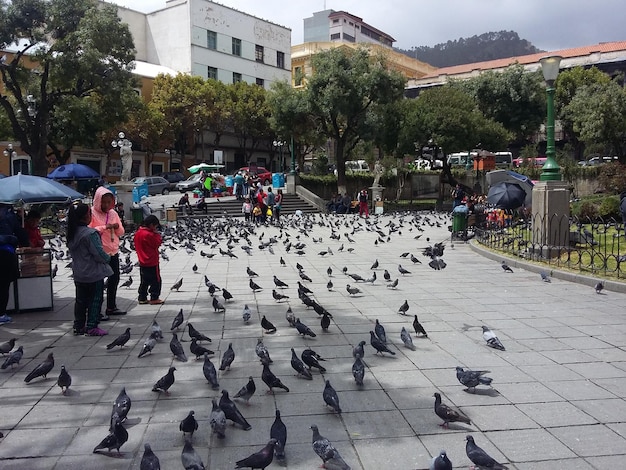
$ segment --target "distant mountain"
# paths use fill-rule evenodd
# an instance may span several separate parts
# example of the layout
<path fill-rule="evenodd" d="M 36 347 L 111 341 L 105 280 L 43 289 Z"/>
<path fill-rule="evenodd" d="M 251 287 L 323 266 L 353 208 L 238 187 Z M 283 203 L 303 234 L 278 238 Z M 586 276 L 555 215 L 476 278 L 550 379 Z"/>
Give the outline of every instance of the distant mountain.
<path fill-rule="evenodd" d="M 426 46 L 420 46 L 409 50 L 395 49 L 401 53 L 427 63 L 436 67 L 444 67 L 479 62 L 543 52 L 528 41 L 520 38 L 515 31 L 501 31 L 499 32 L 490 32 L 468 38 L 460 38 L 456 40 L 450 40 L 445 43 L 438 44 L 432 47 Z"/>

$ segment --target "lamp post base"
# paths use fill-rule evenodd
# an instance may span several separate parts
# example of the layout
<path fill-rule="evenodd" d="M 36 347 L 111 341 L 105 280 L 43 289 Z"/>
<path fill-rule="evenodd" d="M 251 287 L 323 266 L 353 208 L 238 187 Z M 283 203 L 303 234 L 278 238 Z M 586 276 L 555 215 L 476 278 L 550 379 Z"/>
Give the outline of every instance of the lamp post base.
<path fill-rule="evenodd" d="M 549 257 L 556 256 L 562 249 L 566 249 L 569 245 L 570 192 L 567 183 L 560 181 L 548 181 L 536 182 L 532 192 L 532 244 L 535 249 L 536 254 L 546 255 Z"/>

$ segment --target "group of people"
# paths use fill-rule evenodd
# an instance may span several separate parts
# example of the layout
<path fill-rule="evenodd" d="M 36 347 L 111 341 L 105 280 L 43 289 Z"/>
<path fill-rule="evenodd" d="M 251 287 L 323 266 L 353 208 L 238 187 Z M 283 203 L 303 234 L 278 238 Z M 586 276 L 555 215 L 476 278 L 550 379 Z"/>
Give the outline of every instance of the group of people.
<path fill-rule="evenodd" d="M 333 195 L 330 201 L 325 205 L 328 213 L 346 214 L 351 212 L 353 209 L 353 202 L 351 197 L 346 192 L 343 196 Z M 369 216 L 369 196 L 367 188 L 363 188 L 357 195 L 358 209 L 359 217 L 365 216 L 367 219 Z"/>
<path fill-rule="evenodd" d="M 283 200 L 283 194 L 282 189 L 278 189 L 275 194 L 270 186 L 266 192 L 259 182 L 256 191 L 252 191 L 245 197 L 241 211 L 244 215 L 245 221 L 251 221 L 257 224 L 265 223 L 268 219 L 279 223 Z"/>

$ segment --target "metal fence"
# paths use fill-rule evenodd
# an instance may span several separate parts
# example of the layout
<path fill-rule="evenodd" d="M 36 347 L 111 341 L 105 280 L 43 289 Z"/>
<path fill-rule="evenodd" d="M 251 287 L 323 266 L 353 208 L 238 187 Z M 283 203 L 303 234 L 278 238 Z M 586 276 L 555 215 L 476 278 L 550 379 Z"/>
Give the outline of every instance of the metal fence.
<path fill-rule="evenodd" d="M 473 230 L 477 241 L 488 248 L 525 259 L 541 262 L 551 266 L 576 270 L 581 272 L 609 277 L 626 278 L 626 235 L 622 221 L 595 219 L 580 219 L 573 217 L 553 215 L 548 216 L 536 215 L 525 218 L 515 218 L 506 214 L 496 219 L 481 218 L 467 229 Z"/>

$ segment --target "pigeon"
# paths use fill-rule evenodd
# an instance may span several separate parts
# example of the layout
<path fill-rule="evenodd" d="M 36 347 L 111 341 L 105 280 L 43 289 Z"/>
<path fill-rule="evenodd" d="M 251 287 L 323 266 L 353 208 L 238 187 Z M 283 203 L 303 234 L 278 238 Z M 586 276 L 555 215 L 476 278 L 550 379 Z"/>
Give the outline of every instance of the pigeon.
<path fill-rule="evenodd" d="M 176 333 L 172 333 L 172 338 L 170 342 L 170 349 L 172 353 L 176 359 L 182 362 L 187 362 L 188 360 L 186 356 L 182 345 L 179 340 Z"/>
<path fill-rule="evenodd" d="M 288 308 L 285 315 L 287 321 L 291 327 L 295 327 L 295 315 L 294 315 L 292 310 L 291 307 L 288 307 Z"/>
<path fill-rule="evenodd" d="M 277 288 L 287 288 L 290 286 L 284 282 L 277 278 L 278 277 L 274 275 L 273 277 L 274 283 Z"/>
<path fill-rule="evenodd" d="M 212 342 L 212 340 L 207 336 L 201 333 L 197 330 L 194 328 L 192 324 L 188 322 L 187 324 L 188 326 L 188 330 L 190 338 L 195 339 L 197 340 L 195 341 L 201 341 Z"/>
<path fill-rule="evenodd" d="M 302 292 L 306 294 L 313 294 L 313 293 L 309 288 L 304 285 L 299 281 L 298 282 L 298 292 Z"/>
<path fill-rule="evenodd" d="M 331 385 L 329 380 L 325 380 L 325 387 L 323 393 L 323 398 L 325 403 L 334 410 L 337 414 L 341 414 L 342 411 L 339 405 L 339 398 L 335 389 Z"/>
<path fill-rule="evenodd" d="M 11 366 L 12 369 L 14 365 L 19 363 L 23 355 L 23 347 L 19 345 L 18 349 L 9 354 L 0 368 L 4 370 L 5 369 L 10 366 Z"/>
<path fill-rule="evenodd" d="M 467 387 L 464 391 L 470 391 L 471 388 L 474 392 L 476 386 L 480 385 L 484 385 L 491 386 L 492 378 L 484 376 L 491 371 L 481 370 L 482 371 L 465 370 L 461 367 L 457 366 L 456 369 L 456 375 L 459 382 Z"/>
<path fill-rule="evenodd" d="M 424 328 L 419 321 L 417 315 L 414 316 L 413 324 L 412 324 L 416 334 L 418 337 L 420 333 L 421 334 L 426 337 L 428 336 Z"/>
<path fill-rule="evenodd" d="M 111 418 L 112 430 L 116 420 L 123 422 L 127 419 L 127 416 L 132 406 L 132 402 L 126 391 L 124 386 L 120 391 L 114 402 L 112 407 Z"/>
<path fill-rule="evenodd" d="M 545 282 L 550 283 L 551 281 L 551 279 L 548 273 L 544 271 L 541 271 L 540 274 L 542 281 Z"/>
<path fill-rule="evenodd" d="M 225 302 L 227 302 L 233 299 L 233 295 L 227 290 L 224 288 L 222 288 L 222 295 L 224 299 Z"/>
<path fill-rule="evenodd" d="M 402 327 L 400 335 L 401 340 L 408 349 L 415 350 L 415 347 L 412 341 L 412 339 L 405 327 Z"/>
<path fill-rule="evenodd" d="M 236 462 L 236 469 L 243 468 L 259 469 L 263 470 L 270 465 L 273 460 L 277 439 L 271 438 L 264 448 L 246 458 Z"/>
<path fill-rule="evenodd" d="M 316 335 L 308 326 L 301 322 L 299 318 L 296 318 L 295 325 L 296 328 L 299 334 L 300 334 L 304 337 L 308 336 L 312 337 L 316 337 Z"/>
<path fill-rule="evenodd" d="M 385 344 L 387 343 L 386 333 L 384 327 L 380 324 L 378 318 L 377 320 L 376 318 L 375 323 L 374 331 L 377 337 Z"/>
<path fill-rule="evenodd" d="M 291 348 L 292 355 L 291 360 L 291 365 L 294 370 L 298 373 L 298 375 L 308 380 L 312 380 L 312 375 L 310 371 L 296 354 L 294 348 Z"/>
<path fill-rule="evenodd" d="M 218 313 L 223 313 L 225 312 L 225 308 L 223 304 L 222 305 L 216 297 L 213 297 L 212 304 L 213 307 L 215 312 Z"/>
<path fill-rule="evenodd" d="M 253 292 L 258 292 L 256 291 L 263 289 L 251 279 L 249 280 L 249 284 L 250 290 L 251 288 Z"/>
<path fill-rule="evenodd" d="M 198 423 L 194 416 L 194 410 L 189 411 L 188 415 L 180 422 L 179 426 L 179 430 L 182 431 L 184 436 L 188 434 L 193 437 L 193 433 L 198 429 Z"/>
<path fill-rule="evenodd" d="M 347 275 L 352 278 L 355 282 L 364 281 L 365 279 L 361 276 L 360 275 L 355 273 L 352 273 Z"/>
<path fill-rule="evenodd" d="M 57 380 L 57 384 L 61 389 L 63 395 L 66 395 L 69 389 L 72 380 L 70 375 L 67 371 L 64 365 L 62 365 L 61 370 L 59 376 Z"/>
<path fill-rule="evenodd" d="M 508 272 L 513 273 L 513 271 L 509 265 L 504 261 L 502 261 L 501 264 L 501 266 L 504 271 L 504 272 Z"/>
<path fill-rule="evenodd" d="M 399 263 L 398 268 L 399 273 L 403 275 L 403 276 L 407 274 L 411 274 L 411 272 L 402 267 L 401 263 L 400 265 Z"/>
<path fill-rule="evenodd" d="M 129 276 L 128 280 L 127 280 L 121 284 L 120 283 L 120 287 L 123 287 L 130 288 L 133 282 L 132 276 Z"/>
<path fill-rule="evenodd" d="M 160 326 L 157 322 L 156 320 L 153 320 L 151 327 L 152 334 L 154 335 L 155 339 L 163 339 L 163 335 L 162 330 Z"/>
<path fill-rule="evenodd" d="M 327 275 L 330 277 L 332 277 L 333 270 L 332 267 L 329 266 L 327 269 Z"/>
<path fill-rule="evenodd" d="M 251 277 L 258 277 L 258 274 L 252 270 L 251 271 L 250 267 L 246 267 L 246 271 L 248 276 Z"/>
<path fill-rule="evenodd" d="M 334 287 L 334 285 L 332 281 L 330 280 L 328 281 L 326 286 L 328 291 L 332 291 Z"/>
<path fill-rule="evenodd" d="M 312 282 L 312 279 L 302 271 L 299 271 L 299 276 L 302 280 L 310 282 Z"/>
<path fill-rule="evenodd" d="M 379 263 L 377 258 L 371 266 L 370 269 L 373 270 L 378 268 L 379 267 Z"/>
<path fill-rule="evenodd" d="M 362 387 L 365 371 L 365 367 L 361 357 L 356 357 L 355 361 L 352 367 L 352 373 L 357 385 Z"/>
<path fill-rule="evenodd" d="M 277 441 L 274 450 L 275 457 L 280 461 L 285 460 L 285 448 L 287 437 L 287 429 L 285 425 L 282 421 L 280 416 L 280 412 L 277 408 L 275 414 L 275 419 L 271 427 L 270 432 L 270 437 Z"/>
<path fill-rule="evenodd" d="M 485 452 L 484 450 L 475 444 L 473 436 L 467 434 L 466 439 L 466 454 L 470 461 L 480 468 L 486 468 L 494 470 L 506 470 L 508 467 L 499 463 Z"/>
<path fill-rule="evenodd" d="M 261 320 L 261 325 L 267 334 L 275 333 L 277 331 L 275 326 L 268 320 L 267 320 L 265 315 L 264 315 Z"/>
<path fill-rule="evenodd" d="M 323 331 L 327 331 L 330 325 L 330 321 L 331 317 L 330 316 L 327 312 L 324 312 L 322 316 L 321 323 L 321 327 Z"/>
<path fill-rule="evenodd" d="M 453 469 L 451 461 L 448 458 L 445 450 L 441 450 L 439 454 L 433 458 L 429 467 L 429 470 L 451 470 Z"/>
<path fill-rule="evenodd" d="M 184 319 L 183 313 L 183 309 L 181 308 L 178 313 L 175 317 L 172 322 L 171 329 L 171 331 L 178 330 L 179 326 L 183 323 Z"/>
<path fill-rule="evenodd" d="M 167 395 L 169 395 L 169 389 L 175 381 L 174 372 L 177 368 L 173 367 L 169 367 L 168 372 L 155 383 L 152 389 L 153 392 L 163 392 Z"/>
<path fill-rule="evenodd" d="M 120 448 L 128 439 L 128 433 L 122 425 L 121 421 L 117 420 L 113 427 L 113 431 L 106 437 L 93 449 L 93 454 L 100 450 L 106 449 L 110 452 L 114 447 L 118 453 Z"/>
<path fill-rule="evenodd" d="M 596 294 L 600 294 L 601 292 L 604 288 L 604 283 L 600 281 L 601 282 L 596 283 L 594 289 L 595 287 L 595 290 Z"/>
<path fill-rule="evenodd" d="M 181 456 L 182 465 L 185 470 L 203 470 L 206 468 L 199 454 L 195 450 L 192 445 L 190 439 L 185 439 L 185 441 Z"/>
<path fill-rule="evenodd" d="M 350 295 L 354 295 L 358 294 L 362 292 L 359 288 L 349 286 L 351 285 L 347 283 L 346 288 L 346 289 L 349 294 Z"/>
<path fill-rule="evenodd" d="M 248 405 L 250 399 L 256 391 L 256 386 L 254 380 L 252 376 L 250 376 L 248 381 L 234 396 L 234 398 L 240 398 L 244 400 Z"/>
<path fill-rule="evenodd" d="M 326 369 L 320 365 L 318 361 L 325 361 L 321 356 L 314 351 L 310 349 L 306 349 L 302 352 L 301 357 L 302 361 L 307 365 L 309 369 L 316 368 L 322 373 L 326 372 Z"/>
<path fill-rule="evenodd" d="M 340 455 L 336 448 L 335 448 L 328 439 L 320 435 L 317 425 L 312 425 L 311 430 L 313 431 L 312 440 L 313 449 L 317 455 L 321 458 L 324 464 L 328 461 L 334 458 L 340 457 Z"/>
<path fill-rule="evenodd" d="M 149 443 L 144 443 L 144 453 L 141 460 L 140 465 L 140 470 L 160 470 L 160 462 L 157 456 L 153 452 Z"/>
<path fill-rule="evenodd" d="M 150 336 L 144 343 L 142 349 L 139 354 L 138 358 L 144 357 L 146 354 L 151 353 L 152 349 L 155 347 L 156 343 L 157 342 L 155 337 L 156 333 L 153 332 Z"/>
<path fill-rule="evenodd" d="M 282 294 L 274 289 L 272 291 L 272 295 L 274 299 L 278 302 L 279 302 L 285 299 L 289 299 L 289 296 Z"/>
<path fill-rule="evenodd" d="M 214 354 L 214 351 L 208 349 L 198 344 L 196 339 L 195 338 L 191 340 L 190 349 L 191 354 L 195 355 L 196 360 L 197 360 L 201 357 L 203 357 L 205 353 L 208 354 Z"/>
<path fill-rule="evenodd" d="M 244 428 L 244 430 L 250 430 L 251 426 L 245 419 L 241 413 L 238 409 L 235 403 L 230 399 L 226 390 L 222 390 L 222 395 L 220 399 L 219 404 L 220 409 L 224 412 L 226 419 L 230 420 Z"/>
<path fill-rule="evenodd" d="M 384 352 L 386 352 L 395 355 L 395 352 L 391 351 L 375 334 L 374 331 L 370 331 L 370 344 L 377 350 L 376 354 L 380 353 L 382 356 Z"/>
<path fill-rule="evenodd" d="M 434 257 L 431 260 L 428 264 L 432 269 L 437 270 L 441 270 L 446 269 L 447 265 L 443 259 Z"/>
<path fill-rule="evenodd" d="M 15 346 L 16 338 L 12 338 L 7 341 L 7 342 L 0 344 L 0 353 L 4 356 L 10 352 L 14 347 Z"/>
<path fill-rule="evenodd" d="M 183 278 L 182 278 L 174 284 L 170 289 L 170 291 L 175 290 L 178 292 L 179 292 L 180 286 L 181 288 L 183 282 Z"/>
<path fill-rule="evenodd" d="M 209 418 L 210 425 L 213 433 L 217 434 L 218 438 L 222 439 L 225 438 L 226 422 L 226 418 L 224 412 L 218 405 L 216 399 L 212 399 L 212 409 Z"/>
<path fill-rule="evenodd" d="M 353 347 L 353 357 L 356 358 L 363 358 L 364 356 L 364 345 L 367 343 L 364 341 L 360 341 L 357 345 Z"/>
<path fill-rule="evenodd" d="M 53 353 L 49 353 L 46 359 L 41 363 L 34 369 L 25 377 L 24 382 L 29 383 L 34 379 L 38 377 L 42 377 L 45 379 L 47 378 L 47 374 L 51 371 L 54 366 L 54 360 Z"/>
<path fill-rule="evenodd" d="M 289 388 L 282 383 L 271 371 L 268 364 L 263 364 L 262 378 L 263 382 L 269 387 L 269 393 L 274 393 L 272 388 L 279 388 L 289 392 Z"/>
<path fill-rule="evenodd" d="M 403 304 L 399 307 L 398 312 L 399 313 L 403 315 L 407 315 L 406 314 L 409 309 L 410 308 L 407 300 L 405 300 Z"/>
<path fill-rule="evenodd" d="M 119 346 L 121 348 L 129 341 L 130 337 L 130 328 L 126 328 L 125 332 L 121 334 L 112 342 L 106 346 L 106 349 L 109 350 L 113 349 L 115 346 Z"/>
<path fill-rule="evenodd" d="M 496 349 L 504 351 L 505 348 L 499 339 L 492 330 L 491 330 L 486 326 L 482 326 L 483 333 L 483 337 L 487 343 L 488 346 Z"/>
<path fill-rule="evenodd" d="M 243 321 L 247 324 L 250 320 L 251 316 L 251 312 L 247 304 L 245 304 L 244 307 L 242 314 Z"/>
<path fill-rule="evenodd" d="M 388 284 L 387 287 L 387 288 L 394 289 L 398 286 L 399 280 L 400 279 L 395 279 L 395 280 Z"/>
<path fill-rule="evenodd" d="M 270 357 L 267 349 L 263 343 L 263 341 L 260 337 L 257 341 L 257 345 L 256 346 L 255 351 L 257 355 L 260 359 L 263 364 L 269 364 L 273 363 L 273 362 Z"/>
<path fill-rule="evenodd" d="M 198 270 L 198 267 L 196 263 L 194 263 L 194 265 L 192 266 L 192 270 L 195 274 Z"/>
<path fill-rule="evenodd" d="M 470 419 L 466 416 L 460 412 L 448 406 L 442 402 L 441 395 L 438 393 L 434 393 L 435 402 L 434 406 L 434 410 L 437 415 L 444 421 L 440 426 L 448 428 L 449 423 L 454 422 L 461 422 L 470 425 L 471 423 Z"/>
<path fill-rule="evenodd" d="M 219 370 L 223 371 L 227 369 L 230 370 L 230 367 L 235 358 L 235 353 L 232 347 L 232 343 L 229 343 L 227 350 L 223 353 Z"/>
<path fill-rule="evenodd" d="M 391 280 L 391 276 L 388 270 L 386 269 L 385 268 L 383 275 L 384 280 L 388 282 Z"/>
<path fill-rule="evenodd" d="M 219 389 L 219 383 L 217 377 L 217 372 L 214 365 L 210 360 L 207 353 L 204 354 L 203 372 L 204 376 L 210 385 L 211 383 L 212 389 Z"/>

